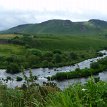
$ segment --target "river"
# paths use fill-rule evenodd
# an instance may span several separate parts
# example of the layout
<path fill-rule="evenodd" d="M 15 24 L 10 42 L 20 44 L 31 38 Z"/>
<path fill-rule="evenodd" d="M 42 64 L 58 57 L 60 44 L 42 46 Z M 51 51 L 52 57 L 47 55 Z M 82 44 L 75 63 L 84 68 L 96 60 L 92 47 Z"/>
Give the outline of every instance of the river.
<path fill-rule="evenodd" d="M 48 69 L 50 68 L 44 68 L 32 69 L 32 73 L 33 75 L 38 77 L 38 78 L 35 82 L 40 84 L 41 86 L 43 83 L 44 82 L 48 82 L 48 79 L 47 81 L 46 77 L 54 75 L 58 72 L 68 72 L 73 71 L 77 68 L 79 67 L 81 69 L 86 68 L 90 68 L 90 64 L 93 62 L 97 62 L 97 60 L 103 58 L 107 56 L 107 51 L 105 50 L 99 52 L 104 53 L 106 53 L 103 56 L 95 58 L 89 59 L 86 60 L 71 66 L 67 66 L 56 68 Z M 24 80 L 20 81 L 16 81 L 16 77 L 19 76 L 23 78 L 23 77 L 22 73 L 14 74 L 14 75 L 6 73 L 6 70 L 5 69 L 1 69 L 0 72 L 0 79 L 2 83 L 7 85 L 8 87 L 13 88 L 17 86 L 20 87 L 24 82 Z M 55 82 L 60 89 L 63 89 L 74 83 L 75 83 L 79 82 L 84 83 L 86 82 L 88 78 L 75 78 L 77 79 L 73 79 L 61 81 L 54 81 L 56 80 L 52 81 Z M 102 72 L 97 75 L 98 76 L 100 77 L 100 80 L 107 81 L 107 72 L 105 71 Z M 9 76 L 14 80 L 11 80 L 5 81 L 2 79 L 6 79 L 8 75 Z M 30 77 L 29 76 L 29 70 L 26 70 L 25 72 L 26 76 Z"/>

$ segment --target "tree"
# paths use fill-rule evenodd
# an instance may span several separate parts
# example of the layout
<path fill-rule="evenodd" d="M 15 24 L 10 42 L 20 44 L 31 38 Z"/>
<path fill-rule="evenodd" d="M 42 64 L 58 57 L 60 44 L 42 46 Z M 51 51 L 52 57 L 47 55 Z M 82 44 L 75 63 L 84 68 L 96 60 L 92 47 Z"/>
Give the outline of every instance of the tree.
<path fill-rule="evenodd" d="M 53 60 L 54 58 L 55 63 L 60 63 L 62 60 L 61 55 L 57 53 L 56 55 L 55 53 Z"/>
<path fill-rule="evenodd" d="M 73 52 L 70 52 L 69 54 L 69 58 L 75 60 L 78 58 L 77 54 Z"/>

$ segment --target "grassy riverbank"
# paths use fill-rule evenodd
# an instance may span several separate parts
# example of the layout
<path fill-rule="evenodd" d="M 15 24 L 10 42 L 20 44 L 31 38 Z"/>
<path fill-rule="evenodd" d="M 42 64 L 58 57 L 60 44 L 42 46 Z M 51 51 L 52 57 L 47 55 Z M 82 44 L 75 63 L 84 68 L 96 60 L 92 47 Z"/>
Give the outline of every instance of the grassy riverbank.
<path fill-rule="evenodd" d="M 20 89 L 18 88 L 14 89 L 10 89 L 2 85 L 0 85 L 0 107 L 85 107 L 106 107 L 107 105 L 107 82 L 104 82 L 100 81 L 96 83 L 95 84 L 94 79 L 90 79 L 87 83 L 83 85 L 83 84 L 78 83 L 71 86 L 63 91 L 61 91 L 54 87 L 50 86 L 46 86 L 40 87 L 36 85 L 28 86 L 28 88 L 24 87 Z"/>
<path fill-rule="evenodd" d="M 77 68 L 75 71 L 67 72 L 60 72 L 56 74 L 51 77 L 48 77 L 48 80 L 57 80 L 62 81 L 60 80 L 70 79 L 77 78 L 86 77 L 97 74 L 100 72 L 102 72 L 107 69 L 107 57 L 104 58 L 97 61 L 99 62 L 97 62 L 91 63 L 90 68 L 81 69 Z"/>

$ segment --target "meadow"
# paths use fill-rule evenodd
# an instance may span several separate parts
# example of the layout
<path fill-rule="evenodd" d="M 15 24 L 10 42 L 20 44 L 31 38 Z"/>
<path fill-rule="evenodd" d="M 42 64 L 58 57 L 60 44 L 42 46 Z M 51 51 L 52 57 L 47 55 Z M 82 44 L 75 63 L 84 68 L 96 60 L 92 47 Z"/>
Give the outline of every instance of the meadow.
<path fill-rule="evenodd" d="M 107 40 L 106 36 L 101 35 L 91 36 L 85 36 L 79 35 L 81 36 L 75 35 L 76 36 L 64 35 L 41 35 L 37 35 L 19 34 L 1 34 L 0 37 L 0 59 L 1 57 L 0 64 L 0 68 L 7 68 L 7 65 L 9 66 L 8 68 L 12 68 L 11 66 L 15 65 L 15 68 L 21 68 L 22 65 L 25 68 L 29 68 L 48 67 L 57 67 L 69 65 L 72 65 L 76 63 L 84 60 L 90 58 L 98 56 L 98 53 L 96 53 L 100 50 L 107 49 Z"/>

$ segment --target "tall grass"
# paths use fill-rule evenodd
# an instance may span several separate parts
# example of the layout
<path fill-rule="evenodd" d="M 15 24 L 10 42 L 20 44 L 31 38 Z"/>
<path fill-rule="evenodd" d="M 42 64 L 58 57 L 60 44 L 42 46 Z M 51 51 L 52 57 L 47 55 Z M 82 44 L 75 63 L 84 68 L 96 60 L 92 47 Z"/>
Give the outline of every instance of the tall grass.
<path fill-rule="evenodd" d="M 88 80 L 86 84 L 77 83 L 62 91 L 58 90 L 53 92 L 53 89 L 55 88 L 48 88 L 46 91 L 46 86 L 41 88 L 38 86 L 33 84 L 28 87 L 23 87 L 23 89 L 15 88 L 17 89 L 11 89 L 6 87 L 1 84 L 0 87 L 0 107 L 107 107 L 107 82 L 100 81 L 96 83 L 94 79 L 91 76 L 90 80 Z"/>
<path fill-rule="evenodd" d="M 102 81 L 96 83 L 95 84 L 94 79 L 89 80 L 86 84 L 83 85 L 81 84 L 80 83 L 76 84 L 73 85 L 61 92 L 57 92 L 56 94 L 48 96 L 48 99 L 46 104 L 47 106 L 45 107 L 106 107 L 107 105 L 107 83 L 106 83 Z"/>

